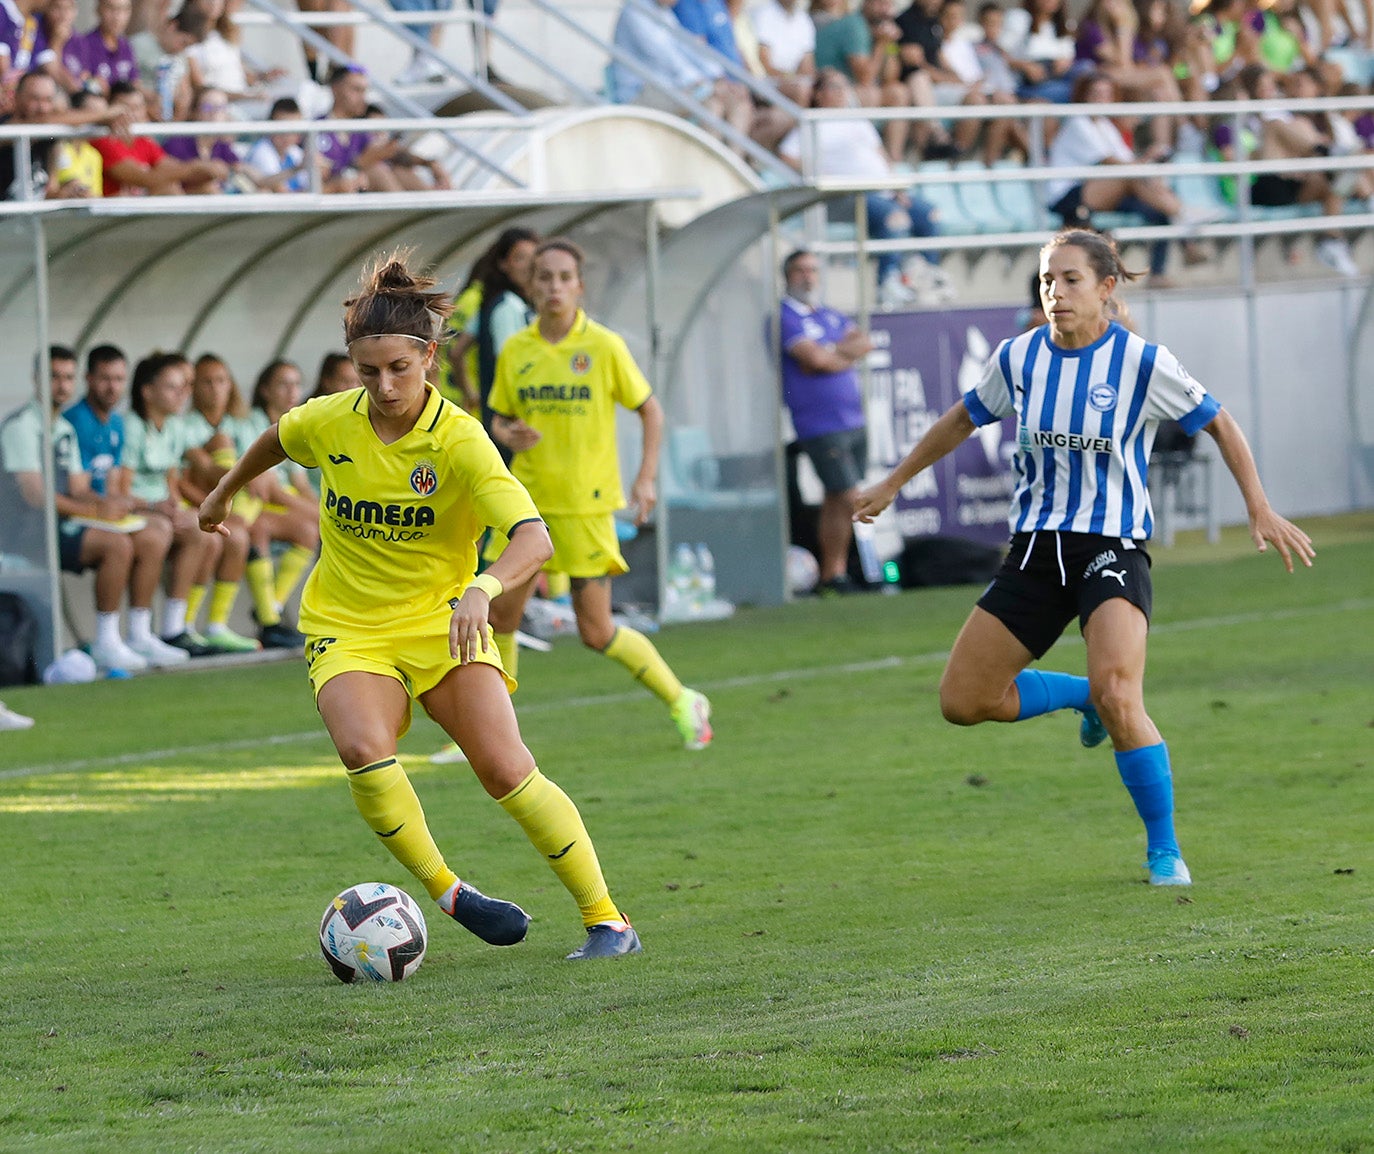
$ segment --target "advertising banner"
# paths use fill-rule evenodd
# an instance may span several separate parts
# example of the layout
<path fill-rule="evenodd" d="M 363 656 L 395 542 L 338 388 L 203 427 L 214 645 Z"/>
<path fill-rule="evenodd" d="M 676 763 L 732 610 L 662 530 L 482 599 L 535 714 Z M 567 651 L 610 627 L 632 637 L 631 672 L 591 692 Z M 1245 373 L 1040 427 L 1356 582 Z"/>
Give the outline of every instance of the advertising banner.
<path fill-rule="evenodd" d="M 868 407 L 870 464 L 885 473 L 900 461 L 943 412 L 978 383 L 985 365 L 1000 341 L 1017 334 L 1017 309 L 1002 307 L 911 313 L 888 313 L 872 315 L 869 328 L 876 348 L 869 358 Z M 1009 461 L 1016 444 L 1012 418 L 979 430 L 949 456 L 908 483 L 893 504 L 897 526 L 903 538 L 942 536 L 968 539 L 991 545 L 1005 544 L 1008 534 L 1007 520 L 1012 483 Z"/>

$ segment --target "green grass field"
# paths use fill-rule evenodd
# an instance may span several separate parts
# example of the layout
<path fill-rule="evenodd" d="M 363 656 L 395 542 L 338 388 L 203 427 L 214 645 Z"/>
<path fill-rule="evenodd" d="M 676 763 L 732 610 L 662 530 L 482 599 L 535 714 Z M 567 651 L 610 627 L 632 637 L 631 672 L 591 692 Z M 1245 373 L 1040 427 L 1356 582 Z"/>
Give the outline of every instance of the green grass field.
<path fill-rule="evenodd" d="M 1080 749 L 1073 714 L 962 731 L 940 720 L 935 691 L 944 655 L 978 590 L 966 587 L 793 605 L 660 633 L 662 651 L 714 700 L 718 742 L 700 755 L 680 751 L 667 716 L 614 666 L 568 642 L 524 659 L 517 707 L 540 765 L 580 803 L 616 896 L 644 936 L 643 956 L 578 966 L 560 960 L 582 937 L 574 907 L 520 833 L 463 768 L 426 765 L 439 731 L 420 718 L 401 749 L 450 864 L 486 890 L 519 900 L 536 919 L 526 944 L 488 948 L 431 910 L 429 955 L 413 981 L 389 987 L 339 985 L 320 958 L 314 932 L 327 899 L 351 882 L 389 880 L 424 898 L 356 816 L 297 662 L 73 687 L 4 690 L 6 703 L 39 719 L 34 731 L 0 735 L 6 974 L 0 1005 L 0 1150 L 9 1151 L 1067 1151 L 1374 1151 L 1374 516 L 1315 526 L 1318 567 L 1292 576 L 1230 535 L 1217 549 L 1186 542 L 1159 557 L 1147 700 L 1173 751 L 1181 841 L 1197 884 L 1183 892 L 1144 885 L 1143 834 L 1107 752 Z M 1066 635 L 1045 666 L 1082 671 L 1082 643 Z"/>

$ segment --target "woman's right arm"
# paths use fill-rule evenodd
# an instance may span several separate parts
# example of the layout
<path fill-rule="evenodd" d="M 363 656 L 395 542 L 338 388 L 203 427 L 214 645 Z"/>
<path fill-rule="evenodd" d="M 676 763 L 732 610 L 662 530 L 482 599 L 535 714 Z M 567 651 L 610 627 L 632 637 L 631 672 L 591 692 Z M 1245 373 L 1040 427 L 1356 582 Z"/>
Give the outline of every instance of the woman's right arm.
<path fill-rule="evenodd" d="M 233 497 L 244 485 L 288 458 L 280 442 L 275 423 L 257 438 L 249 448 L 219 481 L 199 507 L 199 523 L 202 531 L 228 534 L 222 523 L 228 515 Z"/>
<path fill-rule="evenodd" d="M 853 520 L 869 523 L 891 504 L 902 487 L 920 472 L 936 463 L 960 445 L 974 432 L 976 427 L 962 399 L 946 411 L 884 480 L 860 492 L 855 502 Z"/>

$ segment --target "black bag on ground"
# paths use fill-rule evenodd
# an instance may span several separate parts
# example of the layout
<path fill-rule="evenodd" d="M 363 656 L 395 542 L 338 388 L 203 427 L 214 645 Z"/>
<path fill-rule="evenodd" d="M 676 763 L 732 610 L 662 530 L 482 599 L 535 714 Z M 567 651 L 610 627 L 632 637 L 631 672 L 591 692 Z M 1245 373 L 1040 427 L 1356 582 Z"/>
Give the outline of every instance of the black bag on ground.
<path fill-rule="evenodd" d="M 37 623 L 27 603 L 17 594 L 10 592 L 0 592 L 0 686 L 37 683 L 39 679 L 36 662 Z"/>
<path fill-rule="evenodd" d="M 909 539 L 905 544 L 899 563 L 901 584 L 903 588 L 952 585 L 990 582 L 1000 566 L 1003 554 L 1000 548 L 960 538 L 935 536 Z"/>

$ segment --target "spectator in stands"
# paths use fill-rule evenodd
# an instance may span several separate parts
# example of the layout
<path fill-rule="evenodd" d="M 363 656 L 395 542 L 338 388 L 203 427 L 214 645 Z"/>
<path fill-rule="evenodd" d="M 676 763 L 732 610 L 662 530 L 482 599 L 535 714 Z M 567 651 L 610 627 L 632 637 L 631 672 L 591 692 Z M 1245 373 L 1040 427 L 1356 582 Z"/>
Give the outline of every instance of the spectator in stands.
<path fill-rule="evenodd" d="M 261 116 L 266 108 L 267 86 L 286 75 L 282 69 L 257 70 L 246 64 L 239 46 L 240 32 L 233 17 L 242 0 L 185 0 L 203 8 L 209 27 L 186 51 L 190 83 L 196 94 L 207 88 L 215 88 L 225 93 L 236 112 L 251 119 Z"/>
<path fill-rule="evenodd" d="M 1261 63 L 1259 41 L 1265 26 L 1263 13 L 1252 0 L 1203 0 L 1194 13 L 1196 17 L 1208 26 L 1208 38 L 1213 51 L 1218 76 L 1223 80 L 1236 75 L 1247 65 Z"/>
<path fill-rule="evenodd" d="M 318 142 L 319 152 L 328 165 L 324 186 L 325 192 L 397 191 L 402 188 L 386 159 L 394 150 L 394 142 L 384 135 L 349 130 L 321 133 Z M 331 72 L 329 82 L 332 98 L 331 112 L 323 119 L 364 119 L 367 113 L 369 84 L 366 70 L 359 65 L 340 65 Z"/>
<path fill-rule="evenodd" d="M 19 79 L 32 69 L 42 69 L 56 60 L 56 54 L 48 45 L 41 16 L 42 0 L 6 0 L 0 7 L 0 112 L 8 111 Z"/>
<path fill-rule="evenodd" d="M 186 653 L 160 642 L 151 632 L 151 606 L 171 538 L 165 525 L 130 516 L 132 504 L 125 496 L 95 494 L 84 470 L 76 431 L 60 412 L 74 399 L 77 361 L 73 351 L 61 345 L 49 349 L 54 503 L 58 517 L 58 554 L 63 571 L 75 573 L 96 569 L 96 636 L 90 651 L 100 669 L 137 672 L 151 665 L 170 666 L 186 660 Z M 20 517 L 37 527 L 36 550 L 27 553 L 33 560 L 42 562 L 44 531 L 43 421 L 37 399 L 4 423 L 0 444 L 7 480 L 16 485 L 21 499 Z M 120 606 L 127 588 L 131 597 L 128 643 L 120 635 Z"/>
<path fill-rule="evenodd" d="M 966 29 L 966 10 L 963 0 L 942 0 L 939 4 L 939 54 L 932 74 L 938 102 L 957 101 L 963 105 L 1016 104 L 1016 76 L 994 47 L 982 55 Z M 1024 124 L 1012 118 L 983 121 L 963 121 L 955 128 L 954 141 L 962 154 L 974 149 L 981 135 L 984 161 L 990 165 L 1014 150 L 1025 156 L 1030 152 Z M 984 69 L 983 58 L 988 60 L 992 72 Z"/>
<path fill-rule="evenodd" d="M 161 632 L 162 640 L 196 657 L 217 652 L 187 624 L 194 620 L 205 598 L 204 571 L 213 571 L 219 560 L 222 538 L 200 533 L 194 509 L 186 504 L 181 491 L 184 430 L 178 416 L 186 401 L 180 358 L 173 354 L 154 354 L 136 364 L 131 385 L 131 411 L 125 415 L 125 440 L 122 463 L 127 472 L 120 477 L 129 486 L 126 495 L 133 498 L 133 511 L 150 519 L 161 519 L 171 529 L 170 566 Z"/>
<path fill-rule="evenodd" d="M 850 80 L 859 103 L 865 107 L 934 107 L 935 100 L 930 81 L 919 66 L 904 66 L 900 56 L 901 31 L 894 18 L 893 0 L 863 0 L 858 10 L 827 24 L 817 32 L 815 56 L 816 69 L 834 68 Z M 933 120 L 914 122 L 897 119 L 885 121 L 881 133 L 890 162 L 903 163 L 909 139 L 918 154 L 933 158 L 952 155 L 953 146 L 943 125 Z"/>
<path fill-rule="evenodd" d="M 244 172 L 259 190 L 269 192 L 308 192 L 311 184 L 300 132 L 280 132 L 262 136 L 252 145 L 244 159 Z M 302 119 L 299 105 L 293 98 L 285 97 L 276 100 L 270 108 L 268 120 L 298 120 Z"/>
<path fill-rule="evenodd" d="M 817 31 L 826 25 L 847 15 L 849 11 L 849 0 L 810 0 L 809 9 L 809 14 Z"/>
<path fill-rule="evenodd" d="M 814 176 L 888 180 L 894 173 L 876 129 L 869 120 L 858 116 L 851 120 L 824 120 L 814 126 L 817 152 Z M 887 309 L 914 302 L 925 292 L 938 299 L 948 299 L 953 294 L 935 255 L 907 261 L 905 274 L 900 253 L 886 252 L 876 257 L 880 304 Z M 938 235 L 933 207 L 912 192 L 875 191 L 865 194 L 869 237 L 880 240 Z M 848 79 L 837 69 L 825 68 L 819 71 L 813 93 L 813 108 L 857 108 L 857 100 Z M 802 136 L 796 129 L 780 144 L 779 155 L 796 170 L 803 171 Z M 847 206 L 839 204 L 835 211 L 844 212 Z"/>
<path fill-rule="evenodd" d="M 315 387 L 311 394 L 311 398 L 325 396 L 362 387 L 356 369 L 347 353 L 343 352 L 332 352 L 324 354 L 319 367 Z"/>
<path fill-rule="evenodd" d="M 108 343 L 91 348 L 86 357 L 85 396 L 63 414 L 75 431 L 80 451 L 80 469 L 89 476 L 92 492 L 101 497 L 125 490 L 118 475 L 111 484 L 111 472 L 122 468 L 126 424 L 120 409 L 125 396 L 128 374 L 127 360 L 121 349 Z"/>
<path fill-rule="evenodd" d="M 743 67 L 743 60 L 735 39 L 732 20 L 725 0 L 675 0 L 672 13 L 682 27 L 700 38 L 707 46 L 737 65 Z"/>
<path fill-rule="evenodd" d="M 125 138 L 109 136 L 95 139 L 92 143 L 102 156 L 104 196 L 144 194 L 153 195 L 180 194 L 186 186 L 203 188 L 207 183 L 223 181 L 229 174 L 228 164 L 218 159 L 179 160 L 169 155 L 157 141 L 145 136 Z M 114 84 L 112 91 L 112 106 L 126 112 L 132 123 L 148 120 L 146 101 L 140 88 L 128 81 Z"/>
<path fill-rule="evenodd" d="M 373 135 L 372 143 L 381 147 L 379 163 L 387 168 L 389 176 L 399 188 L 411 191 L 423 191 L 435 189 L 448 189 L 451 185 L 448 173 L 440 159 L 422 156 L 407 146 L 403 134 L 382 131 Z M 369 104 L 364 112 L 367 119 L 386 119 L 386 112 L 379 104 Z"/>
<path fill-rule="evenodd" d="M 1244 67 L 1238 77 L 1237 99 L 1250 99 L 1261 103 L 1261 110 L 1245 120 L 1243 140 L 1237 141 L 1228 118 L 1222 118 L 1213 133 L 1214 147 L 1223 160 L 1244 159 L 1253 154 L 1261 159 L 1295 159 L 1327 154 L 1332 140 L 1312 116 L 1265 107 L 1282 96 L 1274 73 L 1261 63 Z M 1320 202 L 1324 216 L 1340 216 L 1344 209 L 1343 199 L 1328 172 L 1261 173 L 1250 177 L 1249 194 L 1251 204 L 1269 207 Z M 1361 273 L 1342 234 L 1327 231 L 1319 237 L 1314 252 L 1321 261 L 1343 275 L 1357 278 Z M 1223 181 L 1223 191 L 1234 198 L 1235 182 Z"/>
<path fill-rule="evenodd" d="M 1113 211 L 1136 213 L 1152 226 L 1179 223 L 1198 214 L 1188 214 L 1170 186 L 1158 177 L 1107 177 L 1081 181 L 1065 177 L 1046 182 L 1045 205 L 1068 226 L 1079 225 L 1091 228 L 1091 213 Z M 1049 150 L 1048 163 L 1053 167 L 1109 166 L 1135 163 L 1138 159 L 1115 122 L 1106 116 L 1068 116 L 1059 128 Z M 1080 76 L 1074 88 L 1074 104 L 1113 103 L 1119 99 L 1115 83 L 1105 74 L 1087 73 Z M 1158 285 L 1164 276 L 1168 249 L 1166 243 L 1158 240 L 1150 245 L 1150 274 Z M 1191 263 L 1201 255 L 1193 248 L 1184 250 Z"/>
<path fill-rule="evenodd" d="M 62 59 L 67 70 L 82 84 L 93 84 L 108 97 L 114 84 L 138 80 L 138 68 L 132 45 L 126 35 L 132 12 L 132 0 L 98 0 L 96 7 L 97 26 L 87 32 L 72 37 L 63 50 Z"/>
<path fill-rule="evenodd" d="M 786 287 L 780 310 L 779 329 L 783 399 L 791 415 L 798 446 L 811 459 L 824 490 L 817 528 L 820 567 L 818 593 L 832 595 L 856 591 L 847 569 L 853 534 L 853 501 L 863 483 L 868 464 L 865 410 L 856 367 L 874 347 L 870 336 L 845 315 L 823 304 L 820 295 L 820 262 L 813 252 L 798 250 L 789 254 L 781 265 Z"/>
<path fill-rule="evenodd" d="M 685 96 L 703 106 L 708 113 L 730 125 L 738 134 L 748 138 L 753 130 L 754 110 L 751 95 L 745 86 L 728 78 L 719 64 L 680 40 L 674 33 L 674 22 L 668 12 L 675 0 L 625 0 L 614 29 L 614 46 L 638 62 L 657 83 L 650 86 L 639 72 L 615 60 L 610 67 L 616 101 L 634 103 L 679 115 L 689 115 L 679 98 Z"/>
<path fill-rule="evenodd" d="M 401 86 L 407 86 L 444 81 L 448 75 L 441 63 L 413 48 L 411 59 L 404 69 L 394 77 L 393 84 Z M 453 0 L 389 0 L 390 5 L 396 12 L 409 13 L 446 12 L 452 10 Z M 445 25 L 440 22 L 425 24 L 409 24 L 405 25 L 411 32 L 428 40 L 430 48 L 437 53 L 441 45 Z"/>
<path fill-rule="evenodd" d="M 73 70 L 69 53 L 70 47 L 74 40 L 78 39 L 75 27 L 78 14 L 76 0 L 48 0 L 42 17 L 45 36 L 54 54 L 54 58 L 43 69 L 56 80 L 61 90 L 70 95 L 82 90 L 81 68 Z"/>
<path fill-rule="evenodd" d="M 1068 103 L 1072 96 L 1075 47 L 1072 22 L 1066 11 L 1064 0 L 1021 0 L 1020 6 L 1006 8 L 1000 45 L 1023 78 L 1016 95 L 1023 102 Z"/>
<path fill-rule="evenodd" d="M 912 94 L 911 104 L 962 105 L 980 106 L 988 103 L 979 75 L 965 80 L 945 57 L 946 24 L 942 14 L 945 0 L 915 0 L 895 19 L 900 33 L 898 52 L 903 80 Z M 978 120 L 962 120 L 954 125 L 952 136 L 953 151 L 959 155 L 971 154 L 984 125 Z M 951 24 L 948 37 L 962 29 L 966 12 L 960 3 L 949 17 Z M 1000 144 L 1005 144 L 1006 128 L 1000 123 L 993 135 Z M 968 65 L 966 55 L 959 63 Z"/>
<path fill-rule="evenodd" d="M 138 66 L 140 83 L 148 99 L 150 111 L 155 119 L 167 121 L 185 118 L 189 114 L 193 98 L 187 53 L 191 45 L 203 37 L 210 25 L 206 10 L 198 4 L 186 3 L 174 16 L 161 20 L 151 29 L 135 33 L 130 39 Z"/>
<path fill-rule="evenodd" d="M 1076 64 L 1081 72 L 1093 71 L 1111 78 L 1121 101 L 1178 102 L 1182 96 L 1168 59 L 1137 60 L 1137 50 L 1142 47 L 1139 37 L 1139 18 L 1132 0 L 1093 0 L 1085 17 L 1079 23 L 1076 44 Z M 1166 159 L 1172 154 L 1175 125 L 1173 116 L 1157 115 L 1149 118 L 1146 124 L 1150 139 L 1149 147 L 1141 152 L 1141 159 L 1152 161 Z"/>
<path fill-rule="evenodd" d="M 251 530 L 253 545 L 263 557 L 271 557 L 273 542 L 285 544 L 285 549 L 275 561 L 272 593 L 279 624 L 264 629 L 260 637 L 265 647 L 293 647 L 304 644 L 304 639 L 281 620 L 281 615 L 299 583 L 313 564 L 320 544 L 318 499 L 304 468 L 288 458 L 262 476 L 266 505 Z M 297 364 L 280 358 L 266 365 L 257 377 L 244 427 L 254 439 L 300 403 L 302 375 Z"/>
<path fill-rule="evenodd" d="M 255 187 L 234 145 L 232 136 L 224 134 L 203 134 L 194 136 L 178 136 L 165 138 L 163 147 L 167 155 L 179 161 L 216 161 L 224 166 L 225 176 L 217 180 L 207 172 L 199 179 L 182 178 L 183 191 L 187 194 L 215 194 L 234 191 L 251 191 Z M 190 119 L 202 122 L 226 122 L 230 120 L 229 102 L 226 94 L 220 90 L 209 88 L 201 90 L 196 99 Z"/>
<path fill-rule="evenodd" d="M 317 30 L 322 37 L 336 48 L 345 59 L 352 59 L 355 54 L 355 29 L 350 25 L 340 24 L 323 27 Z M 335 66 L 328 57 L 319 55 L 311 45 L 302 42 L 307 74 L 310 79 L 317 82 L 326 83 Z M 302 13 L 352 14 L 354 10 L 348 0 L 297 0 L 297 6 Z"/>
<path fill-rule="evenodd" d="M 117 132 L 126 132 L 131 120 L 126 110 L 110 108 L 93 101 L 89 107 L 67 109 L 60 106 L 60 89 L 51 76 L 41 70 L 31 70 L 22 77 L 15 90 L 15 103 L 12 115 L 0 118 L 0 125 L 63 124 L 71 126 L 106 124 Z M 31 159 L 30 182 L 27 189 L 21 187 L 15 144 L 0 143 L 0 200 L 84 197 L 95 194 L 92 188 L 71 180 L 59 181 L 51 174 L 60 170 L 54 163 L 52 138 L 31 137 L 30 151 Z"/>
<path fill-rule="evenodd" d="M 764 72 L 785 96 L 804 107 L 809 105 L 815 74 L 816 29 L 801 0 L 764 0 L 748 11 L 748 19 L 758 45 L 760 64 Z"/>

